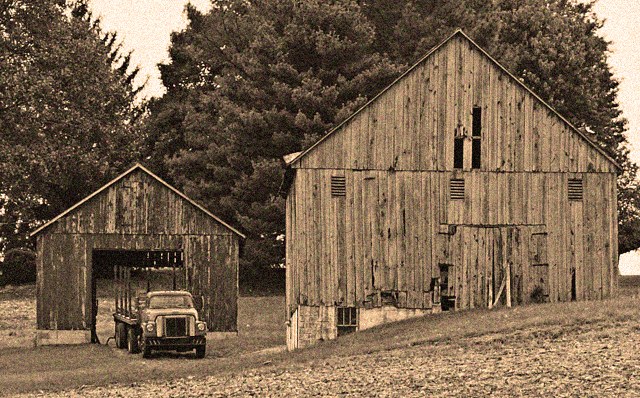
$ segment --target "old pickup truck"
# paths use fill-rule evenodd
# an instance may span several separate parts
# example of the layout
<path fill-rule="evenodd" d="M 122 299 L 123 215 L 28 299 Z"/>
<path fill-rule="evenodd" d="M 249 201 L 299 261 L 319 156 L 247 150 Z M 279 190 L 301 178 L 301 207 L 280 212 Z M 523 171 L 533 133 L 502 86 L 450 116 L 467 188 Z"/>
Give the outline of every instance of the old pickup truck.
<path fill-rule="evenodd" d="M 115 324 L 115 340 L 117 348 L 127 348 L 130 353 L 142 352 L 143 357 L 148 358 L 154 350 L 175 350 L 179 352 L 194 350 L 197 358 L 204 358 L 206 351 L 206 335 L 207 327 L 206 323 L 199 320 L 197 311 L 194 307 L 192 295 L 188 291 L 171 290 L 169 291 L 152 291 L 139 295 L 134 299 L 129 295 L 116 300 L 116 310 L 113 316 Z"/>

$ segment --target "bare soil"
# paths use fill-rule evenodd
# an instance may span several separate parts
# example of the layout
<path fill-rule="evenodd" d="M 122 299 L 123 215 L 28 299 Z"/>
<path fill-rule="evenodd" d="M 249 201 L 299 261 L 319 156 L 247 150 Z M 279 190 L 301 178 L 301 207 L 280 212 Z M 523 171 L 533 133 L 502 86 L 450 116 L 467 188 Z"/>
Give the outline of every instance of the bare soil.
<path fill-rule="evenodd" d="M 640 330 L 639 322 L 616 322 L 612 324 L 602 322 L 589 325 L 536 327 L 510 333 L 491 334 L 452 341 L 437 342 L 392 350 L 309 362 L 302 366 L 285 367 L 280 366 L 201 378 L 191 378 L 135 385 L 102 387 L 61 392 L 52 396 L 61 397 L 155 397 L 160 396 L 183 397 L 271 396 L 440 397 L 523 397 L 542 396 L 565 397 L 636 397 L 640 395 L 640 380 L 636 376 L 640 370 L 640 358 L 633 335 Z"/>

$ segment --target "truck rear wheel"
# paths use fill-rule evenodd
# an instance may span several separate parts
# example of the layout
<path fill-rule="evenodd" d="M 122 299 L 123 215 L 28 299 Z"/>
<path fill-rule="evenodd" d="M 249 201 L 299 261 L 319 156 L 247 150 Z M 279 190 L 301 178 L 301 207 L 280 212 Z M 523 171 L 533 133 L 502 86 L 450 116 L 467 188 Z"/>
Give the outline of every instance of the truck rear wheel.
<path fill-rule="evenodd" d="M 127 330 L 126 326 L 123 322 L 115 321 L 115 339 L 116 347 L 120 349 L 122 349 L 126 348 L 127 344 Z"/>
<path fill-rule="evenodd" d="M 130 327 L 129 329 L 128 327 L 127 340 L 127 344 L 128 352 L 133 354 L 141 352 L 140 351 L 138 337 L 134 329 L 135 328 Z"/>

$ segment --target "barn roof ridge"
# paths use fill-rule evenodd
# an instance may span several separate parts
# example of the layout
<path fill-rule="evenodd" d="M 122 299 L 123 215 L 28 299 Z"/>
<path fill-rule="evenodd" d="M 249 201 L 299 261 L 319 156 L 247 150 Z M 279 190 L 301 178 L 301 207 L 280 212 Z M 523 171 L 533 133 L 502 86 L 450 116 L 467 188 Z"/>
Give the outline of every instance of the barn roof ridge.
<path fill-rule="evenodd" d="M 575 133 L 581 137 L 601 155 L 603 156 L 619 170 L 622 171 L 622 167 L 596 143 L 587 136 L 538 95 L 523 82 L 510 72 L 472 39 L 459 27 L 454 32 L 441 42 L 430 50 L 392 82 L 349 116 L 334 127 L 322 137 L 307 149 L 299 152 L 286 155 L 285 164 L 289 166 L 297 162 L 311 152 L 329 137 L 338 131 L 352 119 L 362 111 L 371 105 L 377 98 L 381 96 L 405 77 L 421 64 L 439 49 L 456 36 L 460 36 L 464 38 L 468 41 L 494 64 L 534 97 L 556 116 L 560 119 Z"/>
<path fill-rule="evenodd" d="M 168 183 L 137 161 L 133 166 L 98 189 L 52 219 L 31 232 L 29 236 L 32 237 L 36 235 L 56 222 L 63 217 L 69 214 L 82 205 L 134 171 L 140 169 L 152 177 L 163 185 L 194 206 L 225 227 L 245 240 L 246 236 L 230 225 L 219 218 L 202 206 Z"/>

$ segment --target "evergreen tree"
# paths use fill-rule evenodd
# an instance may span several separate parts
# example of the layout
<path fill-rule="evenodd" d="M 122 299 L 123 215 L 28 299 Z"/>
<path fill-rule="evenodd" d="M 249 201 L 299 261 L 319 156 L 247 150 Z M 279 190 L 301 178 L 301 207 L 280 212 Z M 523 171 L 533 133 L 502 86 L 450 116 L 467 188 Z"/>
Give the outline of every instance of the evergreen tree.
<path fill-rule="evenodd" d="M 619 181 L 620 209 L 620 252 L 627 251 L 640 245 L 638 193 L 635 184 L 636 166 L 630 162 L 624 134 L 626 127 L 616 100 L 618 84 L 612 76 L 607 59 L 608 43 L 596 33 L 602 22 L 593 14 L 592 5 L 570 0 L 504 0 L 488 2 L 479 0 L 329 1 L 307 0 L 216 0 L 211 11 L 203 15 L 192 7 L 187 7 L 188 29 L 172 35 L 169 64 L 160 67 L 167 94 L 152 103 L 149 130 L 153 137 L 153 162 L 171 177 L 175 183 L 223 217 L 240 226 L 249 236 L 242 265 L 267 266 L 283 262 L 284 207 L 282 193 L 277 192 L 283 175 L 281 156 L 305 148 L 383 88 L 399 73 L 460 27 L 569 120 L 587 133 L 625 168 Z"/>
<path fill-rule="evenodd" d="M 216 1 L 211 12 L 204 16 L 191 6 L 187 8 L 189 23 L 187 30 L 173 35 L 170 51 L 171 63 L 160 67 L 167 94 L 151 105 L 152 121 L 149 130 L 156 133 L 157 144 L 154 151 L 156 164 L 165 161 L 167 171 L 175 183 L 222 217 L 239 225 L 248 235 L 242 264 L 260 267 L 282 264 L 284 255 L 284 199 L 278 191 L 283 175 L 282 156 L 302 149 L 339 121 L 346 117 L 399 73 L 400 69 L 376 53 L 372 47 L 375 31 L 352 1 L 296 1 L 264 0 L 260 1 Z"/>
<path fill-rule="evenodd" d="M 141 132 L 136 126 L 142 109 L 134 104 L 135 90 L 131 83 L 138 70 L 129 68 L 130 56 L 122 54 L 114 34 L 102 32 L 98 21 L 92 19 L 84 1 L 68 4 L 60 0 L 25 1 L 21 0 L 0 0 L 0 176 L 0 252 L 15 247 L 28 246 L 27 233 L 37 225 L 51 218 L 88 194 L 131 163 L 137 156 L 137 146 L 143 142 Z"/>

